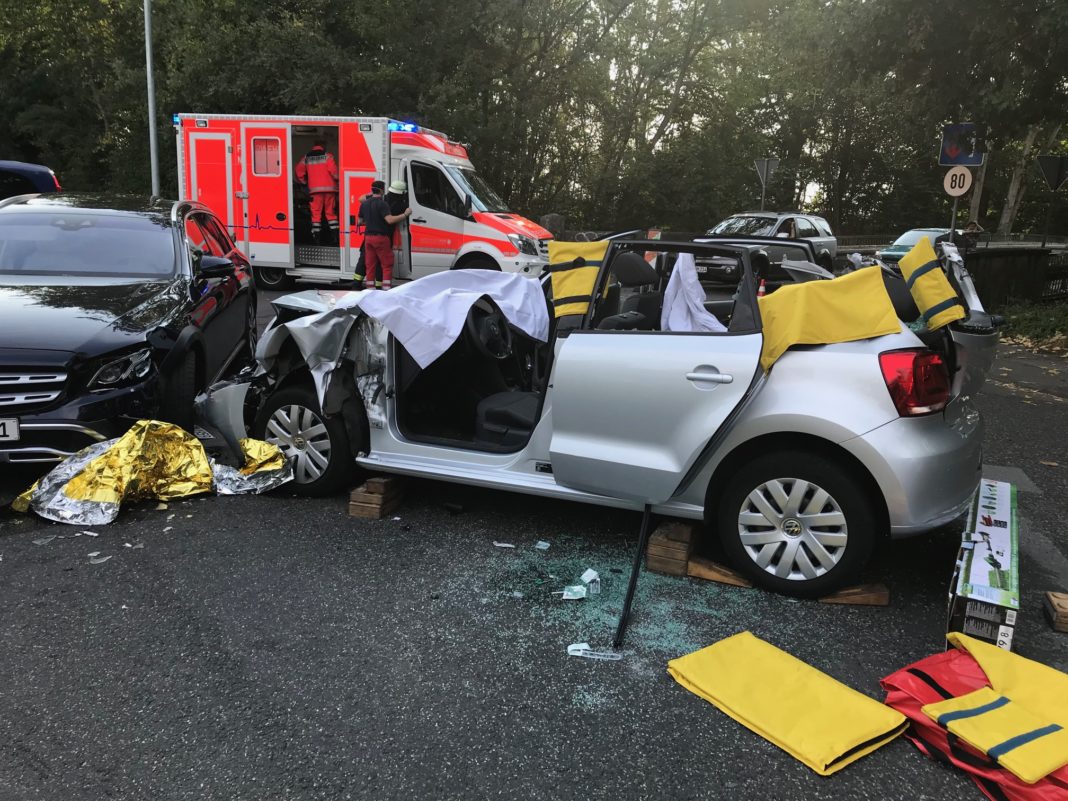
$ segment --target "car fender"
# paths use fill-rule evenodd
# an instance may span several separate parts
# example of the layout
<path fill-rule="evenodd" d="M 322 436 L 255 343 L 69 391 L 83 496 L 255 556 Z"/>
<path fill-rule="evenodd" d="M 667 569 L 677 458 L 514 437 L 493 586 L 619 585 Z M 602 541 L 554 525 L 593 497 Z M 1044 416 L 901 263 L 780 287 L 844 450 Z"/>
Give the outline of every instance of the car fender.
<path fill-rule="evenodd" d="M 467 258 L 474 256 L 485 256 L 494 260 L 499 266 L 503 264 L 507 258 L 500 249 L 490 242 L 485 240 L 473 240 L 465 243 L 458 252 L 454 264 L 459 264 Z"/>
<path fill-rule="evenodd" d="M 204 346 L 204 335 L 196 326 L 189 324 L 184 327 L 176 337 L 172 337 L 167 329 L 159 328 L 150 333 L 147 338 L 150 345 L 158 349 L 167 350 L 159 365 L 160 373 L 167 373 L 177 368 L 188 353 L 199 350 L 203 354 Z M 199 369 L 203 370 L 204 365 L 200 364 Z M 203 375 L 197 376 L 203 381 Z"/>

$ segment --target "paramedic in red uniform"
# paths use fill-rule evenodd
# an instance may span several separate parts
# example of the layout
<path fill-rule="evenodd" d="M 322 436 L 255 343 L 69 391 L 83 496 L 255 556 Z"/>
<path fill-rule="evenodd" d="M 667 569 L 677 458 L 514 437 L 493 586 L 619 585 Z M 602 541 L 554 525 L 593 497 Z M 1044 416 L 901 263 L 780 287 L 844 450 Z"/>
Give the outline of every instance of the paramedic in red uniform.
<path fill-rule="evenodd" d="M 301 159 L 296 168 L 296 175 L 298 182 L 306 186 L 311 198 L 312 233 L 317 245 L 322 243 L 320 236 L 322 220 L 325 215 L 329 229 L 332 235 L 330 244 L 336 244 L 339 227 L 337 209 L 338 171 L 334 157 L 325 150 L 325 140 L 316 140 L 311 150 Z"/>
<path fill-rule="evenodd" d="M 365 289 L 379 288 L 391 289 L 393 261 L 393 249 L 392 234 L 394 225 L 410 216 L 412 212 L 410 207 L 398 214 L 391 214 L 389 206 L 383 196 L 385 185 L 383 181 L 376 180 L 371 184 L 372 194 L 361 203 L 359 217 L 364 227 L 364 247 L 366 258 L 366 268 Z M 378 268 L 381 264 L 381 280 L 377 282 Z"/>

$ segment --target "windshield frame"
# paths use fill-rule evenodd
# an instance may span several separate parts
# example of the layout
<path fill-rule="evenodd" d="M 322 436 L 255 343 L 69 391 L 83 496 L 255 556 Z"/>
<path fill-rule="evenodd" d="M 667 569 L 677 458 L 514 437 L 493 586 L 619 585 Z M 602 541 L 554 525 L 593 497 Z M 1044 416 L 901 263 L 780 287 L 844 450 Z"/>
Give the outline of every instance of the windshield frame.
<path fill-rule="evenodd" d="M 491 213 L 512 213 L 507 204 L 478 172 L 473 166 L 469 167 L 452 164 L 444 164 L 445 171 L 457 186 L 462 195 L 467 195 L 471 197 L 472 209 L 480 212 Z M 480 193 L 480 189 L 488 194 L 490 203 Z"/>

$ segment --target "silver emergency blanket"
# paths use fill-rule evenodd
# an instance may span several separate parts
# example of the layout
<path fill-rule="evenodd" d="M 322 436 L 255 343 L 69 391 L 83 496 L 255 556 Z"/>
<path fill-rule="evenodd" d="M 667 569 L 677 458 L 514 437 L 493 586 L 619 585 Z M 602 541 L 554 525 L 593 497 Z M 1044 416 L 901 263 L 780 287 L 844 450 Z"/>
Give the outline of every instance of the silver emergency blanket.
<path fill-rule="evenodd" d="M 16 499 L 11 506 L 18 512 L 32 510 L 46 519 L 69 524 L 94 526 L 110 523 L 117 517 L 122 503 L 149 498 L 165 501 L 214 491 L 220 494 L 258 494 L 292 480 L 292 466 L 276 446 L 259 440 L 241 439 L 240 446 L 244 463 L 240 469 L 222 465 L 209 458 L 198 440 L 177 426 L 157 421 L 143 420 L 136 423 L 121 437 L 92 445 L 67 458 Z"/>
<path fill-rule="evenodd" d="M 548 338 L 549 318 L 544 293 L 540 283 L 522 275 L 481 270 L 455 270 L 430 275 L 397 287 L 387 292 L 366 292 L 340 299 L 337 304 L 338 309 L 353 305 L 381 323 L 406 349 L 420 367 L 425 368 L 444 353 L 460 336 L 471 307 L 483 296 L 489 296 L 511 324 L 535 339 L 546 342 Z"/>
<path fill-rule="evenodd" d="M 704 308 L 705 292 L 698 279 L 694 256 L 688 253 L 681 253 L 677 259 L 665 292 L 661 321 L 661 330 L 679 332 L 723 332 L 728 330 L 715 316 Z"/>

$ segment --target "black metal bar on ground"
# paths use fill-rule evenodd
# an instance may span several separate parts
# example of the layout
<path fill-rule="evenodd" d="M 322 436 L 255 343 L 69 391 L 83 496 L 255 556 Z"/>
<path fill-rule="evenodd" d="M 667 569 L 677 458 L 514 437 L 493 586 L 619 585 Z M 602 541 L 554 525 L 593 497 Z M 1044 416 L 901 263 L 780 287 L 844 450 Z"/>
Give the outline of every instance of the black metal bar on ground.
<path fill-rule="evenodd" d="M 626 596 L 613 643 L 613 648 L 620 648 L 623 644 L 637 582 L 641 567 L 642 560 L 652 528 L 652 519 L 651 506 L 647 504 L 644 507 L 642 521 L 638 544 L 634 557 Z"/>

